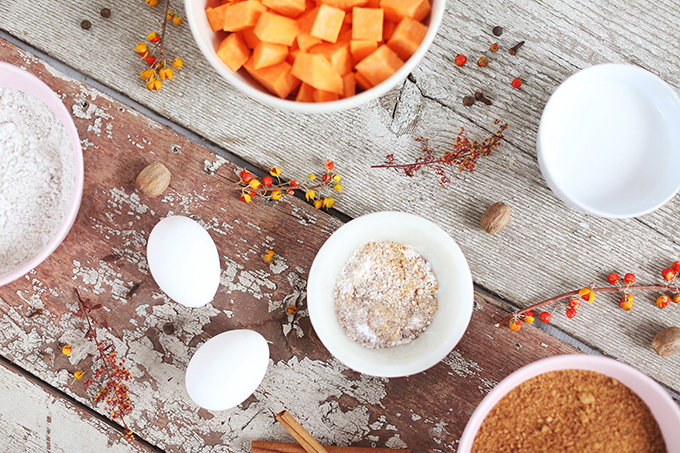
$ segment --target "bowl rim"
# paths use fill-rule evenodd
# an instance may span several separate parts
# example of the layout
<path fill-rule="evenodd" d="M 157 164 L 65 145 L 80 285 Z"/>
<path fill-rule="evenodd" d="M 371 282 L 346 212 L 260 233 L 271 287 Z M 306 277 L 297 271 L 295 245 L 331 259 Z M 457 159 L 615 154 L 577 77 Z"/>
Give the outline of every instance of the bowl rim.
<path fill-rule="evenodd" d="M 613 213 L 589 205 L 580 200 L 567 195 L 562 186 L 555 181 L 553 177 L 554 169 L 547 163 L 546 152 L 540 144 L 545 140 L 545 118 L 552 113 L 556 104 L 556 95 L 576 84 L 580 83 L 582 79 L 603 71 L 618 70 L 625 74 L 632 74 L 646 78 L 650 84 L 654 84 L 662 88 L 680 111 L 680 98 L 670 85 L 658 76 L 645 69 L 635 65 L 620 63 L 604 63 L 594 65 L 576 72 L 570 76 L 559 85 L 551 95 L 542 112 L 539 124 L 536 142 L 537 155 L 540 169 L 551 190 L 567 205 L 582 212 L 604 218 L 621 219 L 636 217 L 650 213 L 663 206 L 675 196 L 680 190 L 680 179 L 671 193 L 654 205 L 647 208 L 625 213 Z"/>
<path fill-rule="evenodd" d="M 68 209 L 60 226 L 53 237 L 49 240 L 45 247 L 34 256 L 13 270 L 0 274 L 0 287 L 20 278 L 39 265 L 55 251 L 68 234 L 75 221 L 81 204 L 84 181 L 84 167 L 83 156 L 77 129 L 70 113 L 62 101 L 52 88 L 36 76 L 13 64 L 6 62 L 0 62 L 0 72 L 6 76 L 0 79 L 0 87 L 15 89 L 24 93 L 34 96 L 47 106 L 62 123 L 71 142 L 74 156 L 75 174 L 74 192 Z"/>
<path fill-rule="evenodd" d="M 482 423 L 488 414 L 502 398 L 519 385 L 534 377 L 551 371 L 572 369 L 594 371 L 615 379 L 625 385 L 639 396 L 647 405 L 657 421 L 669 453 L 680 453 L 680 433 L 677 429 L 680 424 L 680 409 L 665 389 L 651 378 L 632 366 L 604 356 L 580 354 L 568 354 L 550 357 L 533 362 L 517 370 L 506 377 L 490 391 L 479 404 L 469 419 L 458 444 L 458 453 L 469 453 L 472 448 L 476 435 Z M 653 400 L 654 404 L 649 403 Z"/>
<path fill-rule="evenodd" d="M 429 49 L 437 33 L 443 19 L 446 4 L 446 0 L 432 0 L 428 30 L 422 42 L 414 54 L 405 62 L 403 66 L 387 79 L 370 89 L 351 97 L 334 101 L 318 103 L 298 102 L 286 99 L 282 99 L 268 92 L 264 88 L 260 89 L 254 88 L 239 74 L 232 72 L 217 56 L 214 48 L 201 37 L 201 26 L 198 18 L 194 13 L 193 5 L 200 1 L 202 5 L 201 10 L 205 9 L 206 0 L 185 0 L 185 9 L 187 18 L 193 37 L 201 52 L 218 74 L 233 86 L 251 98 L 264 105 L 292 112 L 316 114 L 321 113 L 329 113 L 356 107 L 378 98 L 386 93 L 407 77 L 420 62 Z"/>
<path fill-rule="evenodd" d="M 307 301 L 310 320 L 320 340 L 333 356 L 351 369 L 369 375 L 381 377 L 401 377 L 416 374 L 437 364 L 453 350 L 466 331 L 472 315 L 474 300 L 473 282 L 468 263 L 460 248 L 450 235 L 431 221 L 416 215 L 392 211 L 384 211 L 365 215 L 352 220 L 334 232 L 319 250 L 310 269 L 307 285 Z M 385 349 L 372 349 L 363 347 L 347 337 L 337 321 L 334 305 L 333 290 L 336 279 L 351 254 L 360 246 L 375 240 L 394 240 L 414 247 L 431 265 L 439 284 L 437 296 L 439 305 L 437 313 L 426 331 L 410 343 Z"/>

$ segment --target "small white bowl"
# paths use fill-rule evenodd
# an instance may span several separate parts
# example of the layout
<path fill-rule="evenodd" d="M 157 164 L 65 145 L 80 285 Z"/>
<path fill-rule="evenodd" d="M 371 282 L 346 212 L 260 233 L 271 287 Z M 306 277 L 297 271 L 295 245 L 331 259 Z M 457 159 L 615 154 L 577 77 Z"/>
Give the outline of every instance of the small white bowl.
<path fill-rule="evenodd" d="M 636 66 L 620 64 L 604 64 L 591 67 L 575 74 L 560 85 L 550 98 L 544 109 L 540 122 L 537 141 L 538 161 L 545 180 L 556 195 L 572 208 L 598 216 L 612 218 L 627 218 L 643 215 L 660 207 L 672 198 L 680 188 L 680 99 L 670 86 L 653 74 Z"/>
<path fill-rule="evenodd" d="M 8 63 L 0 62 L 0 87 L 14 89 L 33 96 L 44 103 L 62 123 L 72 144 L 75 169 L 75 178 L 74 191 L 70 205 L 60 226 L 56 233 L 39 253 L 13 270 L 0 274 L 0 286 L 5 285 L 21 277 L 40 264 L 57 249 L 70 230 L 77 216 L 82 197 L 84 176 L 83 167 L 83 155 L 77 130 L 69 112 L 60 99 L 49 86 L 33 75 L 28 72 Z"/>
<path fill-rule="evenodd" d="M 414 215 L 396 212 L 381 212 L 363 216 L 351 221 L 340 228 L 328 239 L 319 251 L 311 267 L 307 287 L 307 296 L 310 319 L 317 334 L 330 353 L 347 366 L 358 372 L 379 377 L 400 377 L 415 374 L 432 367 L 451 352 L 465 332 L 471 317 L 473 305 L 473 283 L 468 264 L 460 248 L 446 232 L 430 221 Z M 430 326 L 415 340 L 407 344 L 383 349 L 372 349 L 361 346 L 349 338 L 342 329 L 336 317 L 333 293 L 336 280 L 352 253 L 362 245 L 372 241 L 394 241 L 411 246 L 431 265 L 438 282 L 438 310 Z"/>
<path fill-rule="evenodd" d="M 188 22 L 197 45 L 208 61 L 223 78 L 233 86 L 252 98 L 265 105 L 279 109 L 303 113 L 327 113 L 356 107 L 382 96 L 408 76 L 422 59 L 433 41 L 436 35 L 444 14 L 446 0 L 431 0 L 431 14 L 423 21 L 428 27 L 427 34 L 416 51 L 397 72 L 377 86 L 351 97 L 335 101 L 316 103 L 297 102 L 280 98 L 266 90 L 249 75 L 243 68 L 234 73 L 217 57 L 216 50 L 220 41 L 209 25 L 205 11 L 206 6 L 212 2 L 208 0 L 185 0 L 185 8 Z"/>
<path fill-rule="evenodd" d="M 506 377 L 484 398 L 470 418 L 462 435 L 457 449 L 457 453 L 469 453 L 472 448 L 476 435 L 484 420 L 489 413 L 501 399 L 516 387 L 526 381 L 537 376 L 551 371 L 572 369 L 592 371 L 597 372 L 617 380 L 638 395 L 647 405 L 657 421 L 669 453 L 680 453 L 680 410 L 678 406 L 665 390 L 653 380 L 633 367 L 603 356 L 573 355 L 563 355 L 540 360 L 523 367 Z"/>

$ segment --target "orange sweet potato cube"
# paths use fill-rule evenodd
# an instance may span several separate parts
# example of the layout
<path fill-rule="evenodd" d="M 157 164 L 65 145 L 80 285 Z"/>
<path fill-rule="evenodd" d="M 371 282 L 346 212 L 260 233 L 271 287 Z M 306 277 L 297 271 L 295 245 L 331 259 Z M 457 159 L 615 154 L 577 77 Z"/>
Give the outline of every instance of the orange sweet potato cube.
<path fill-rule="evenodd" d="M 343 91 L 342 98 L 347 98 L 355 95 L 356 91 L 356 80 L 354 71 L 343 76 Z"/>
<path fill-rule="evenodd" d="M 313 95 L 315 90 L 312 86 L 307 84 L 303 82 L 301 85 L 295 100 L 298 102 L 314 102 L 314 98 Z"/>
<path fill-rule="evenodd" d="M 300 80 L 291 75 L 292 66 L 285 61 L 281 63 L 256 70 L 253 66 L 253 58 L 251 57 L 243 66 L 250 75 L 265 88 L 271 92 L 284 99 L 300 84 Z"/>
<path fill-rule="evenodd" d="M 371 84 L 369 80 L 364 77 L 361 73 L 357 72 L 354 73 L 355 77 L 356 85 L 365 90 L 371 89 L 373 85 Z"/>
<path fill-rule="evenodd" d="M 314 37 L 307 33 L 301 32 L 296 36 L 296 41 L 300 49 L 304 51 L 307 51 L 323 41 L 322 40 Z"/>
<path fill-rule="evenodd" d="M 313 98 L 314 102 L 327 102 L 334 101 L 339 99 L 339 94 L 321 90 L 315 90 L 313 93 Z"/>
<path fill-rule="evenodd" d="M 404 63 L 395 52 L 390 49 L 387 45 L 382 45 L 377 50 L 357 64 L 355 67 L 358 73 L 362 74 L 373 86 L 377 85 L 388 78 L 396 72 Z"/>
<path fill-rule="evenodd" d="M 390 39 L 397 25 L 396 23 L 391 21 L 385 20 L 383 24 L 383 41 L 386 41 Z"/>
<path fill-rule="evenodd" d="M 352 40 L 375 41 L 382 41 L 383 37 L 383 10 L 381 9 L 355 7 L 352 12 Z"/>
<path fill-rule="evenodd" d="M 244 41 L 248 48 L 253 49 L 261 42 L 258 37 L 254 33 L 254 27 L 250 27 L 241 31 L 242 35 L 243 35 Z"/>
<path fill-rule="evenodd" d="M 427 33 L 428 27 L 422 23 L 406 17 L 396 27 L 392 35 L 386 43 L 402 60 L 406 61 L 417 49 Z"/>
<path fill-rule="evenodd" d="M 239 70 L 242 65 L 250 58 L 250 50 L 246 45 L 239 37 L 236 33 L 230 33 L 226 38 L 221 41 L 216 52 L 217 55 L 220 59 L 229 69 L 235 72 Z"/>
<path fill-rule="evenodd" d="M 260 42 L 254 49 L 252 54 L 253 60 L 253 68 L 257 70 L 269 66 L 280 63 L 286 60 L 286 58 L 289 52 L 288 47 L 283 45 L 264 42 Z"/>
<path fill-rule="evenodd" d="M 353 67 L 353 62 L 349 44 L 345 43 L 324 43 L 310 49 L 309 53 L 314 54 L 321 54 L 328 60 L 335 71 L 341 77 L 352 71 Z"/>
<path fill-rule="evenodd" d="M 351 25 L 349 24 L 345 24 L 341 30 L 341 32 L 337 39 L 336 43 L 349 43 L 351 40 L 352 34 Z M 345 26 L 346 26 L 350 27 L 346 30 L 344 30 Z"/>
<path fill-rule="evenodd" d="M 261 41 L 288 46 L 292 45 L 298 33 L 299 29 L 297 22 L 293 19 L 270 12 L 263 12 L 254 29 L 254 33 Z"/>
<path fill-rule="evenodd" d="M 230 4 L 224 4 L 214 8 L 206 7 L 206 15 L 210 25 L 213 32 L 223 29 L 226 11 L 229 5 Z"/>
<path fill-rule="evenodd" d="M 375 41 L 355 41 L 353 39 L 350 43 L 350 51 L 352 55 L 355 64 L 359 62 L 372 53 L 378 48 L 378 43 Z"/>
<path fill-rule="evenodd" d="M 331 64 L 323 55 L 319 54 L 299 53 L 296 58 L 291 72 L 293 76 L 310 85 L 316 89 L 341 94 L 343 90 L 343 86 L 342 79 L 333 68 Z"/>
<path fill-rule="evenodd" d="M 422 21 L 430 12 L 431 8 L 429 0 L 380 0 L 380 6 L 384 11 L 385 16 L 387 19 L 396 23 L 400 22 L 404 17 L 408 17 L 417 21 Z"/>
<path fill-rule="evenodd" d="M 303 52 L 301 49 L 296 49 L 294 50 L 289 50 L 288 54 L 286 57 L 285 61 L 292 65 L 293 65 L 297 56 L 298 55 Z"/>
<path fill-rule="evenodd" d="M 267 7 L 280 14 L 287 17 L 294 18 L 304 12 L 306 8 L 306 4 L 305 0 L 262 0 L 262 4 Z"/>
<path fill-rule="evenodd" d="M 258 1 L 254 0 L 248 0 L 242 2 L 230 4 L 227 8 L 225 14 L 225 18 L 223 28 L 224 31 L 239 31 L 256 25 L 261 15 L 267 8 Z"/>
<path fill-rule="evenodd" d="M 336 42 L 343 24 L 345 13 L 343 10 L 323 4 L 317 10 L 315 19 L 310 32 L 310 35 L 314 37 L 319 38 L 332 43 Z"/>

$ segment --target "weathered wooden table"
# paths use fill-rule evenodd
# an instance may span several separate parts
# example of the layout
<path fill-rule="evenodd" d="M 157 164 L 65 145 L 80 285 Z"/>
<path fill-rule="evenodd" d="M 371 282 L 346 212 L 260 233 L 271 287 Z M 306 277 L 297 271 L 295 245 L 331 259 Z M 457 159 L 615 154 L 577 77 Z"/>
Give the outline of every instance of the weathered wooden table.
<path fill-rule="evenodd" d="M 139 0 L 70 3 L 62 0 L 0 2 L 0 58 L 38 75 L 60 95 L 78 127 L 85 158 L 85 193 L 74 229 L 52 257 L 22 279 L 0 289 L 0 430 L 0 451 L 248 451 L 250 440 L 291 440 L 272 416 L 285 407 L 324 444 L 409 447 L 416 451 L 453 451 L 470 414 L 488 391 L 512 371 L 539 358 L 581 350 L 613 356 L 654 377 L 677 398 L 680 357 L 659 358 L 649 346 L 653 335 L 662 328 L 680 324 L 680 307 L 656 308 L 653 294 L 638 295 L 633 312 L 622 312 L 614 297 L 603 296 L 569 320 L 560 309 L 546 330 L 526 326 L 518 333 L 492 326 L 509 311 L 597 281 L 603 283 L 608 272 L 635 272 L 641 282 L 659 282 L 661 269 L 680 257 L 676 220 L 680 202 L 677 197 L 655 213 L 631 220 L 604 220 L 568 210 L 548 189 L 538 169 L 534 145 L 541 109 L 556 86 L 574 72 L 596 63 L 625 62 L 643 66 L 680 91 L 679 6 L 674 0 L 650 4 L 637 0 L 626 2 L 450 1 L 437 39 L 422 63 L 400 86 L 376 102 L 348 111 L 315 116 L 273 111 L 241 95 L 217 76 L 199 52 L 185 23 L 169 31 L 168 50 L 184 59 L 186 67 L 158 93 L 148 92 L 137 75 L 142 68 L 132 48 L 160 23 L 161 8 L 149 9 Z M 435 221 L 459 243 L 468 259 L 478 289 L 472 321 L 460 344 L 438 366 L 409 378 L 379 379 L 352 372 L 328 354 L 312 329 L 305 307 L 306 278 L 313 258 L 325 239 L 348 218 L 384 209 L 411 212 Z M 215 302 L 199 309 L 187 309 L 169 301 L 148 273 L 144 249 L 151 227 L 169 213 L 188 215 L 202 223 L 217 243 L 223 275 Z M 193 405 L 184 388 L 184 372 L 192 353 L 204 342 L 222 331 L 242 327 L 256 329 L 270 342 L 271 362 L 263 383 L 251 398 L 234 410 L 210 413 Z M 75 371 L 91 372 L 92 345 L 84 337 L 83 320 L 75 316 L 75 289 L 104 306 L 112 340 L 131 372 L 132 413 L 126 418 L 137 440 L 124 441 L 122 429 L 73 377 Z M 393 152 L 403 161 L 419 155 L 414 136 L 426 135 L 437 150 L 449 146 L 462 126 L 478 137 L 490 134 L 495 118 L 511 123 L 502 148 L 480 161 L 476 172 L 456 176 L 446 190 L 430 174 L 409 178 L 391 171 L 368 168 Z M 327 158 L 335 161 L 344 189 L 334 217 L 297 199 L 243 205 L 232 188 L 238 167 L 282 167 L 285 177 L 298 178 L 320 170 Z M 169 190 L 159 199 L 148 199 L 134 190 L 135 174 L 152 161 L 162 161 L 174 175 Z M 478 227 L 481 213 L 496 200 L 506 202 L 514 212 L 510 224 L 500 234 L 487 235 Z M 527 42 L 515 57 L 500 50 L 485 69 L 473 64 L 496 40 L 506 49 L 522 39 Z M 495 103 L 464 108 L 461 97 L 481 89 Z M 452 60 L 462 52 L 471 62 L 459 69 Z M 272 265 L 260 258 L 270 248 L 278 254 Z M 509 85 L 516 76 L 525 82 L 519 91 Z M 490 34 L 494 25 L 505 27 L 501 38 Z M 74 347 L 68 358 L 59 351 L 64 343 Z M 293 317 L 285 311 L 291 303 L 301 308 Z M 125 296 L 135 283 L 141 286 L 129 301 Z M 98 15 L 103 7 L 112 9 L 110 19 Z M 171 9 L 183 16 L 183 6 L 175 1 Z M 88 31 L 79 26 L 84 18 L 93 24 Z"/>

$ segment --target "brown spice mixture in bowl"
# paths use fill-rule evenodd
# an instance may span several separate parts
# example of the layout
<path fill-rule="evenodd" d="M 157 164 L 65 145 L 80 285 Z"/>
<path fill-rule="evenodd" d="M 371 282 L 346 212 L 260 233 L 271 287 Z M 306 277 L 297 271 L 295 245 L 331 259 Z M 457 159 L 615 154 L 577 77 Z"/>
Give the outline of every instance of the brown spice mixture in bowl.
<path fill-rule="evenodd" d="M 658 425 L 646 404 L 633 392 L 617 380 L 596 372 L 581 370 L 560 370 L 543 374 L 522 383 L 503 398 L 486 417 L 477 435 L 472 449 L 472 453 L 493 452 L 574 452 L 595 451 L 648 453 L 663 453 L 667 451 Z"/>
<path fill-rule="evenodd" d="M 574 354 L 558 356 L 540 360 L 519 369 L 502 380 L 480 403 L 470 418 L 459 442 L 457 453 L 510 452 L 603 452 L 622 453 L 659 452 L 680 453 L 680 407 L 659 384 L 633 367 L 606 357 Z"/>

